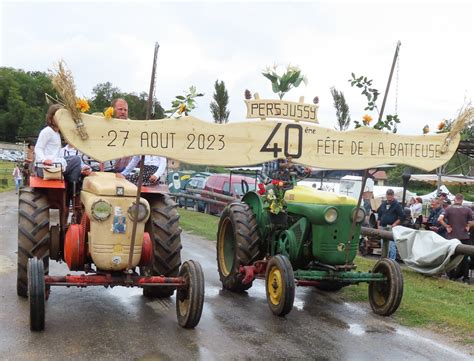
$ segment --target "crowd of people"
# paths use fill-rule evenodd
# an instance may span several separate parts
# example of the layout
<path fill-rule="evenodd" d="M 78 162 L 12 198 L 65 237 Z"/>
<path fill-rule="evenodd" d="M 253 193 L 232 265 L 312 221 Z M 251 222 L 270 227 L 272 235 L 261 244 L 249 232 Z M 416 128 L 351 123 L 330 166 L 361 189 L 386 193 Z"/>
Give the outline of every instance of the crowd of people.
<path fill-rule="evenodd" d="M 22 175 L 34 175 L 44 178 L 46 172 L 52 168 L 59 167 L 65 180 L 68 199 L 78 194 L 80 190 L 83 178 L 93 171 L 105 171 L 116 172 L 117 176 L 125 178 L 136 184 L 139 176 L 134 171 L 140 160 L 139 156 L 121 158 L 108 162 L 100 163 L 82 153 L 71 145 L 63 143 L 55 115 L 61 106 L 55 103 L 49 107 L 46 116 L 45 126 L 40 132 L 36 144 L 29 142 L 23 171 L 17 165 L 13 172 L 17 192 L 22 183 Z M 166 158 L 157 156 L 145 156 L 144 161 L 143 185 L 152 185 L 158 183 L 166 168 Z M 118 119 L 128 119 L 128 105 L 126 100 L 119 98 L 113 100 L 111 104 L 114 110 L 114 117 Z"/>
<path fill-rule="evenodd" d="M 447 239 L 458 239 L 462 244 L 474 245 L 473 238 L 470 234 L 474 232 L 474 218 L 472 209 L 463 205 L 464 199 L 463 195 L 459 193 L 455 195 L 453 204 L 449 199 L 447 193 L 440 193 L 437 197 L 431 200 L 429 210 L 429 215 L 423 218 L 423 200 L 419 197 L 411 199 L 409 205 L 411 220 L 411 224 L 416 228 L 421 228 L 432 231 Z M 389 189 L 386 193 L 386 198 L 377 210 L 378 218 L 377 224 L 378 228 L 389 230 L 398 225 L 404 220 L 405 216 L 402 205 L 395 199 L 393 190 Z M 463 282 L 469 284 L 470 280 L 469 274 L 470 270 L 469 261 L 469 256 L 465 256 L 458 267 L 458 271 L 449 273 L 449 278 L 454 279 L 461 275 Z M 388 250 L 388 258 L 396 260 L 397 252 L 395 242 L 390 240 Z"/>

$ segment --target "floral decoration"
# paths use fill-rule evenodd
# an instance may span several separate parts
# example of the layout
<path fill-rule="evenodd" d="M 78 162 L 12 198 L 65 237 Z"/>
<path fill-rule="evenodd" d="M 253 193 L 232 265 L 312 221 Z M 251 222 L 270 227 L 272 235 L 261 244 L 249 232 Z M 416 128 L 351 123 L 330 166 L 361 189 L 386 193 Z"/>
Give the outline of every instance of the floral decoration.
<path fill-rule="evenodd" d="M 76 100 L 76 107 L 81 113 L 85 113 L 85 112 L 89 111 L 90 107 L 86 99 L 80 99 L 80 98 Z"/>
<path fill-rule="evenodd" d="M 423 130 L 423 134 L 425 134 L 429 133 L 430 129 L 428 125 L 425 125 L 422 130 Z"/>
<path fill-rule="evenodd" d="M 446 127 L 446 123 L 444 120 L 442 121 L 438 124 L 438 127 L 437 127 L 439 131 L 441 131 Z"/>
<path fill-rule="evenodd" d="M 373 119 L 370 115 L 366 114 L 363 117 L 363 124 L 367 126 L 370 124 Z"/>
<path fill-rule="evenodd" d="M 264 203 L 265 208 L 268 208 L 270 212 L 274 214 L 278 214 L 281 212 L 285 212 L 286 202 L 284 199 L 285 190 L 283 188 L 284 182 L 277 180 L 272 180 L 268 190 L 263 184 L 258 184 L 258 194 L 260 194 Z"/>
<path fill-rule="evenodd" d="M 114 108 L 112 107 L 108 107 L 104 112 L 104 114 L 103 112 L 105 118 L 107 119 L 111 119 L 114 115 Z"/>

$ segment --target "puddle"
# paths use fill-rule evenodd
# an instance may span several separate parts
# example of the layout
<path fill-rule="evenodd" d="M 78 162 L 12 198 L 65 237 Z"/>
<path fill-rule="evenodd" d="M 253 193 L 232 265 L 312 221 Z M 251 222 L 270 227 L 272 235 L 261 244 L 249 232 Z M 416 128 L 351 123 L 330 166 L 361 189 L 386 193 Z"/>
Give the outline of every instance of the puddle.
<path fill-rule="evenodd" d="M 426 343 L 434 346 L 444 351 L 452 354 L 459 358 L 473 360 L 467 354 L 460 352 L 453 348 L 439 343 L 433 340 L 420 335 L 420 334 L 409 330 L 404 328 L 400 328 L 396 330 L 397 334 L 404 336 L 411 339 L 416 339 Z"/>
<path fill-rule="evenodd" d="M 354 334 L 352 335 L 360 336 L 365 334 L 365 331 L 361 325 L 357 324 L 349 324 L 349 330 L 348 328 L 349 333 Z"/>
<path fill-rule="evenodd" d="M 295 299 L 293 305 L 294 308 L 300 311 L 304 309 L 305 304 L 303 300 L 296 298 Z"/>
<path fill-rule="evenodd" d="M 170 309 L 174 304 L 170 299 L 158 299 L 151 302 L 146 303 L 146 305 L 153 309 L 154 312 L 158 314 L 168 313 Z"/>

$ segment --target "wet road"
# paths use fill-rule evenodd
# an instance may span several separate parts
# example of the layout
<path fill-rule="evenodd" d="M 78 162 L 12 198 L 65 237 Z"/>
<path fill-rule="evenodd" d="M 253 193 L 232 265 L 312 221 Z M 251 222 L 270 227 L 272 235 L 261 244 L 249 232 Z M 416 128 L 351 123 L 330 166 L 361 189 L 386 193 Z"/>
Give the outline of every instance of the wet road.
<path fill-rule="evenodd" d="M 141 289 L 91 287 L 86 289 L 55 287 L 46 305 L 46 328 L 44 332 L 30 333 L 28 321 L 28 302 L 16 296 L 16 254 L 17 220 L 16 195 L 10 192 L 0 194 L 0 209 L 1 223 L 0 248 L 0 359 L 6 360 L 199 360 L 270 359 L 367 360 L 456 360 L 473 359 L 469 355 L 450 346 L 438 343 L 441 338 L 429 337 L 399 326 L 387 318 L 376 316 L 370 312 L 368 304 L 358 305 L 345 303 L 333 294 L 326 294 L 310 288 L 297 288 L 294 310 L 284 318 L 278 318 L 271 314 L 266 303 L 263 281 L 257 280 L 247 294 L 239 295 L 221 290 L 216 267 L 215 243 L 184 233 L 182 259 L 196 259 L 202 264 L 206 279 L 206 294 L 203 315 L 197 329 L 185 330 L 177 325 L 174 298 L 153 301 L 141 296 Z M 68 268 L 63 264 L 53 263 L 50 273 L 54 275 L 64 274 Z"/>

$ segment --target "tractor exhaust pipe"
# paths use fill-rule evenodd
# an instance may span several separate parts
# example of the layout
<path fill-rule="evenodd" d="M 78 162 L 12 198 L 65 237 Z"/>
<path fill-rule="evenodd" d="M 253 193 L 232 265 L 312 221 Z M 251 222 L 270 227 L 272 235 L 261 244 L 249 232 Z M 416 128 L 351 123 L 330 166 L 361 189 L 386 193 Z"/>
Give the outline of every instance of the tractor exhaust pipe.
<path fill-rule="evenodd" d="M 390 231 L 382 230 L 366 227 L 361 227 L 361 235 L 370 237 L 379 238 L 387 240 L 393 240 L 393 233 Z M 464 255 L 474 257 L 474 246 L 461 244 L 456 247 L 455 251 L 455 255 Z"/>

